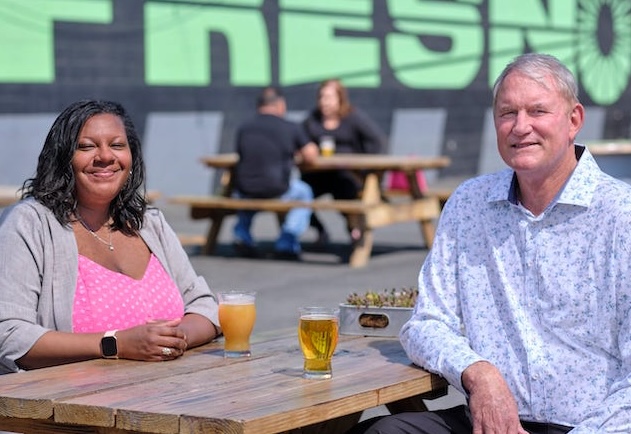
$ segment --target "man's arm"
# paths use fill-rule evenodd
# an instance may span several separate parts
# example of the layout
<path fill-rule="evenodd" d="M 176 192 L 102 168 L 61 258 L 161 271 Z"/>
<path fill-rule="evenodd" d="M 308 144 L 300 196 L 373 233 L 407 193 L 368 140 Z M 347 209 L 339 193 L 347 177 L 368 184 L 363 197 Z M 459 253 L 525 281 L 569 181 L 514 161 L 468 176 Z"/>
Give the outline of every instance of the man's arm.
<path fill-rule="evenodd" d="M 620 352 L 622 366 L 626 367 L 626 376 L 615 380 L 609 388 L 609 394 L 599 404 L 594 406 L 585 413 L 585 419 L 572 430 L 570 434 L 592 434 L 605 433 L 626 434 L 631 433 L 631 296 L 619 296 L 619 302 L 622 307 L 620 315 L 624 320 L 620 322 L 618 337 L 618 345 Z M 629 258 L 627 251 L 620 263 L 622 270 L 620 275 L 628 275 L 627 265 Z M 600 375 L 607 375 L 607 372 L 601 372 Z M 626 282 L 621 285 L 626 287 Z M 625 287 L 624 292 L 628 293 Z"/>
<path fill-rule="evenodd" d="M 301 148 L 299 152 L 300 160 L 305 163 L 308 164 L 312 163 L 319 155 L 319 148 L 314 142 L 310 142 Z"/>

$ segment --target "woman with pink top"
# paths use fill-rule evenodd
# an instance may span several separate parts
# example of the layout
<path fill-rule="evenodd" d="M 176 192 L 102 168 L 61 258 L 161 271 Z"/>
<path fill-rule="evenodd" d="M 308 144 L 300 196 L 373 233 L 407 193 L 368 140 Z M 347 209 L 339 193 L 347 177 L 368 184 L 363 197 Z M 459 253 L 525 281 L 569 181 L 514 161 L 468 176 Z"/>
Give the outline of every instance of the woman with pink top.
<path fill-rule="evenodd" d="M 40 155 L 35 176 L 24 183 L 21 201 L 5 210 L 0 218 L 0 374 L 102 357 L 154 361 L 171 360 L 181 356 L 187 349 L 209 342 L 219 335 L 217 300 L 202 277 L 197 276 L 177 237 L 159 210 L 147 206 L 144 187 L 145 173 L 140 141 L 129 116 L 121 105 L 112 101 L 78 101 L 64 110 L 55 121 L 46 139 Z"/>

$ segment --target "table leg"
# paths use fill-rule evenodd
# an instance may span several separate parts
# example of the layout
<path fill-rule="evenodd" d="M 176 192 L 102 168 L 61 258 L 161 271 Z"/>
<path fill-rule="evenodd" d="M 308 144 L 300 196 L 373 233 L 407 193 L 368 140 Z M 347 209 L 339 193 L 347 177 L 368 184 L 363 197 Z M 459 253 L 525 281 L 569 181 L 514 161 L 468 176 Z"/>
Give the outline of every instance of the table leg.
<path fill-rule="evenodd" d="M 428 249 L 432 247 L 434 241 L 435 231 L 435 224 L 433 220 L 422 220 L 420 223 L 422 233 Z"/>
<path fill-rule="evenodd" d="M 209 230 L 207 236 L 206 241 L 203 247 L 202 252 L 205 256 L 213 253 L 216 247 L 217 241 L 218 236 L 226 213 L 220 212 L 216 212 L 211 218 L 211 222 Z"/>
<path fill-rule="evenodd" d="M 368 262 L 370 258 L 374 241 L 373 230 L 367 226 L 365 215 L 347 215 L 350 228 L 356 228 L 360 230 L 361 236 L 359 240 L 352 240 L 352 250 L 349 259 L 349 265 L 354 268 L 359 268 L 365 266 Z"/>
<path fill-rule="evenodd" d="M 379 174 L 375 173 L 368 173 L 365 177 L 363 186 L 362 191 L 362 202 L 371 204 L 378 203 L 382 201 L 382 199 Z"/>

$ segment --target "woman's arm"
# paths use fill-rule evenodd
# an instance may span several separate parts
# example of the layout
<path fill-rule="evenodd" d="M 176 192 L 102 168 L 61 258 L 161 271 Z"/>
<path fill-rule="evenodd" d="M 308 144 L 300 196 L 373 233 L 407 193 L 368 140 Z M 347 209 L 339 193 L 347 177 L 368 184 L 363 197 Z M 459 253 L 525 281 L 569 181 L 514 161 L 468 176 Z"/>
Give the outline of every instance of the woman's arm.
<path fill-rule="evenodd" d="M 221 334 L 219 327 L 214 324 L 207 318 L 198 314 L 191 313 L 184 316 L 180 326 L 185 335 L 186 341 L 188 348 L 193 348 L 202 345 L 211 341 Z"/>
<path fill-rule="evenodd" d="M 200 315 L 190 314 L 181 319 L 158 321 L 154 321 L 124 330 L 116 331 L 115 335 L 117 352 L 115 358 L 121 358 L 144 361 L 162 361 L 175 359 L 183 354 L 188 347 L 198 346 L 212 339 L 217 334 L 211 322 Z M 73 333 L 54 331 L 50 331 L 41 336 L 25 355 L 17 360 L 18 366 L 22 369 L 33 369 L 99 358 L 103 357 L 101 343 L 104 333 Z"/>
<path fill-rule="evenodd" d="M 386 140 L 385 136 L 375 122 L 371 119 L 363 112 L 355 108 L 351 115 L 350 115 L 353 120 L 354 127 L 357 133 L 363 153 L 376 154 L 384 152 L 386 147 Z"/>

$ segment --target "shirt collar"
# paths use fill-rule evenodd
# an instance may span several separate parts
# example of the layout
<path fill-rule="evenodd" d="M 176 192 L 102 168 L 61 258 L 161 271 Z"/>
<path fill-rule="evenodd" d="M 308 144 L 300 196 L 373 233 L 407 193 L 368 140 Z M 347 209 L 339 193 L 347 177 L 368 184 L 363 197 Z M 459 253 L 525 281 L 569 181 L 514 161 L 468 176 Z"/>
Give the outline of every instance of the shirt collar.
<path fill-rule="evenodd" d="M 584 145 L 575 144 L 575 150 L 578 160 L 578 164 L 553 202 L 587 207 L 590 203 L 598 183 L 598 178 L 602 173 L 593 156 Z M 487 202 L 507 201 L 513 204 L 517 204 L 517 181 L 515 172 L 511 169 L 507 169 L 498 173 L 498 180 L 488 192 L 487 197 Z"/>

